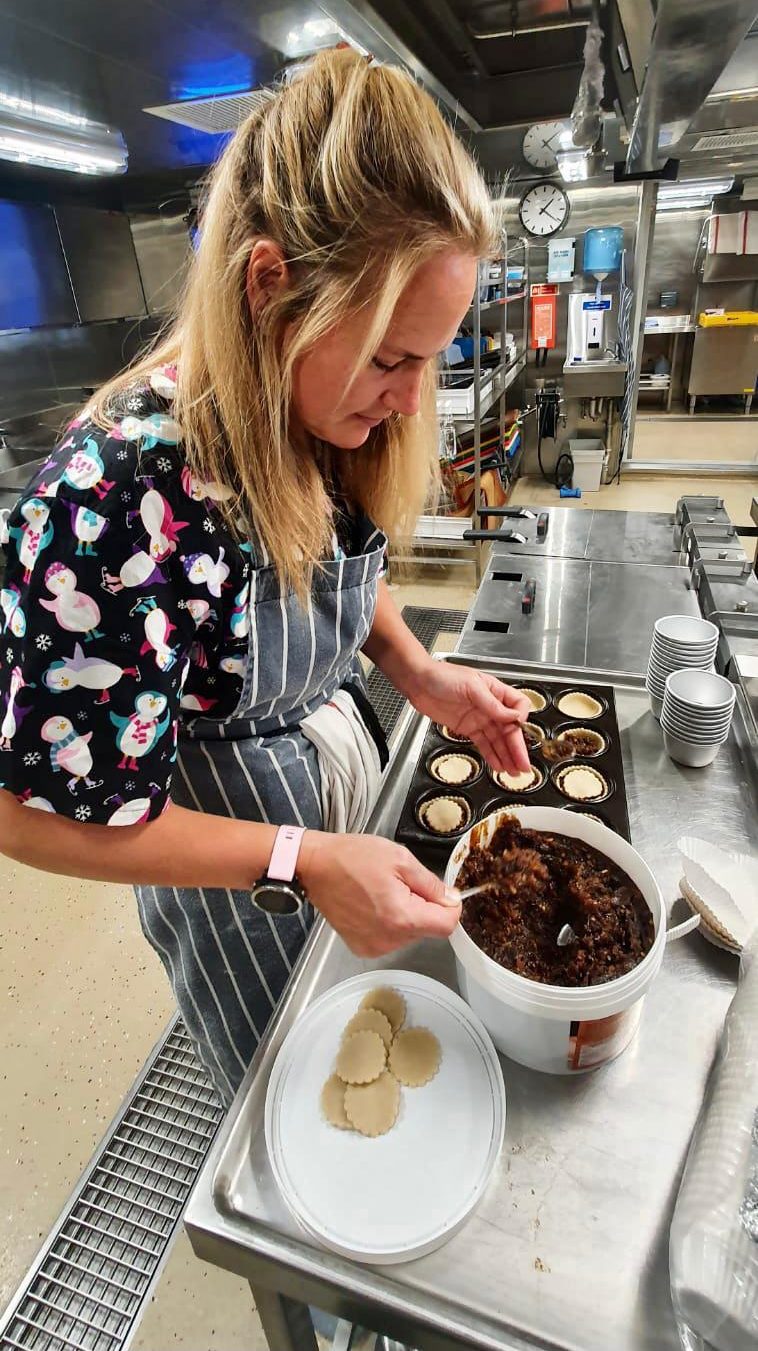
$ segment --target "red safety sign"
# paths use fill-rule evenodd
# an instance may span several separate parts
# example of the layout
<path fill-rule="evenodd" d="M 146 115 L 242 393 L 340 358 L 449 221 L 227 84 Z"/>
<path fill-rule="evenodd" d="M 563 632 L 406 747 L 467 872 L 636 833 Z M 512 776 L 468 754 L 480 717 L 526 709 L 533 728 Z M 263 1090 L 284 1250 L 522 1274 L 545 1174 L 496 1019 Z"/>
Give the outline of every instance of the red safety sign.
<path fill-rule="evenodd" d="M 556 344 L 556 329 L 558 286 L 549 284 L 533 284 L 530 289 L 530 347 L 536 349 L 553 349 Z"/>

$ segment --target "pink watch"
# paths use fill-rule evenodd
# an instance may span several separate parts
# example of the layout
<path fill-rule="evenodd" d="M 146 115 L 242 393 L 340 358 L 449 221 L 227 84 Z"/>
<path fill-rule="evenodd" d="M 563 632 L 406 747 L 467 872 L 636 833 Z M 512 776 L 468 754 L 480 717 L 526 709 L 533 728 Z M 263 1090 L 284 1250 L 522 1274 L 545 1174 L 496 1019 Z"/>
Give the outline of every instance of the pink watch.
<path fill-rule="evenodd" d="M 252 902 L 261 910 L 274 915 L 293 915 L 301 909 L 307 898 L 295 875 L 299 852 L 305 828 L 289 825 L 278 827 L 267 872 L 255 882 L 251 895 Z"/>

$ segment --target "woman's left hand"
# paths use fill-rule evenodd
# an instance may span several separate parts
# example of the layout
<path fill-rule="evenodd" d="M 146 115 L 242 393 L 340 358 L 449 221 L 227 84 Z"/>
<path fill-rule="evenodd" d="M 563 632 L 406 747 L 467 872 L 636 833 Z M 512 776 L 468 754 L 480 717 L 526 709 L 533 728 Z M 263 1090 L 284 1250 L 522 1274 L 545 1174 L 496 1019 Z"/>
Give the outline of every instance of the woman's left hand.
<path fill-rule="evenodd" d="M 514 773 L 528 770 L 530 762 L 521 727 L 531 710 L 530 702 L 523 694 L 490 675 L 440 661 L 430 660 L 416 679 L 408 695 L 415 708 L 438 723 L 471 740 L 494 770 Z"/>

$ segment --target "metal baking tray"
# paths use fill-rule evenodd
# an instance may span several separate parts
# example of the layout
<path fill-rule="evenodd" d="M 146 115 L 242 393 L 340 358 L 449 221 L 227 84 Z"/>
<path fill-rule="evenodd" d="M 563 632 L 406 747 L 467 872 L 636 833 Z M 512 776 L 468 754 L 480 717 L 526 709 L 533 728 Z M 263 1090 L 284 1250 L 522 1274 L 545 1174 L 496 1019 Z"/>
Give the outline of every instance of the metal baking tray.
<path fill-rule="evenodd" d="M 404 802 L 395 835 L 396 840 L 409 845 L 434 871 L 442 870 L 457 839 L 473 824 L 495 810 L 514 805 L 552 806 L 591 814 L 625 838 L 631 840 L 619 727 L 613 687 L 608 685 L 538 679 L 534 681 L 510 680 L 506 682 L 516 687 L 539 691 L 547 701 L 545 709 L 530 714 L 528 722 L 543 730 L 547 742 L 558 732 L 584 726 L 601 734 L 605 741 L 605 749 L 590 758 L 580 756 L 552 765 L 542 756 L 540 743 L 530 749 L 530 759 L 543 776 L 539 786 L 526 792 L 510 792 L 497 783 L 480 755 L 470 743 L 449 740 L 436 725 L 430 724 L 415 766 L 410 788 Z M 434 795 L 465 799 L 472 814 L 464 827 L 450 835 L 436 836 L 420 824 L 417 815 L 419 804 Z M 609 792 L 604 798 L 584 803 L 572 802 L 556 786 L 555 778 L 558 770 L 575 765 L 587 766 L 597 770 L 608 783 Z M 447 751 L 471 755 L 482 767 L 476 778 L 461 785 L 442 785 L 429 771 L 435 755 Z M 560 697 L 573 689 L 592 696 L 603 705 L 603 713 L 591 719 L 571 718 L 557 708 Z"/>

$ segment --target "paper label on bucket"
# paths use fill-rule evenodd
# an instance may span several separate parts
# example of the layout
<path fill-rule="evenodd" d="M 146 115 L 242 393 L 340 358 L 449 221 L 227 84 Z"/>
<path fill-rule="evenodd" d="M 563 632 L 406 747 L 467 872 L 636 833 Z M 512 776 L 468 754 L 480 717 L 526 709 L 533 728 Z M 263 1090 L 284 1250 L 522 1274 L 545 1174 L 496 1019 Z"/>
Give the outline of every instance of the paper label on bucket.
<path fill-rule="evenodd" d="M 599 1066 L 612 1059 L 622 1051 L 630 1039 L 639 1020 L 640 1006 L 636 1004 L 630 1008 L 604 1018 L 571 1022 L 570 1029 L 568 1064 L 570 1070 L 582 1070 Z"/>

